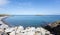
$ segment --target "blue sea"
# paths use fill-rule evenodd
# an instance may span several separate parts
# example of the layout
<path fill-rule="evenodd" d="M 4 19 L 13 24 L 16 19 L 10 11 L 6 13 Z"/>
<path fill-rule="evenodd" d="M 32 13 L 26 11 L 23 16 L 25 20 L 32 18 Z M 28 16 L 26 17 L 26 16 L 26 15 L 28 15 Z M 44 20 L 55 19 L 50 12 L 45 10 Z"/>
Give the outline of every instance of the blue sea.
<path fill-rule="evenodd" d="M 40 16 L 36 15 L 38 16 L 34 15 L 13 15 L 15 16 L 11 16 L 5 19 L 5 23 L 6 22 L 13 26 L 19 26 L 20 25 L 26 27 L 30 27 L 28 26 L 33 27 L 37 27 L 44 26 L 48 24 L 53 22 L 58 21 L 60 20 L 60 15 L 46 15 Z"/>

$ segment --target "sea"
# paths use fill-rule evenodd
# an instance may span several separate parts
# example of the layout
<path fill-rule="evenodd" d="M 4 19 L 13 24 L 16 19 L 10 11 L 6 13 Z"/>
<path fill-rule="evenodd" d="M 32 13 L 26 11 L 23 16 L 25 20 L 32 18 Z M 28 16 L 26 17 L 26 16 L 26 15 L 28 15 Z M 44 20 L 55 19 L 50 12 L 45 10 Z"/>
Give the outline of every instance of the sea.
<path fill-rule="evenodd" d="M 48 25 L 48 24 L 56 21 L 60 21 L 60 15 L 13 15 L 9 17 L 4 20 L 6 22 L 10 25 L 13 26 L 17 26 L 30 27 L 37 27 L 44 26 Z"/>

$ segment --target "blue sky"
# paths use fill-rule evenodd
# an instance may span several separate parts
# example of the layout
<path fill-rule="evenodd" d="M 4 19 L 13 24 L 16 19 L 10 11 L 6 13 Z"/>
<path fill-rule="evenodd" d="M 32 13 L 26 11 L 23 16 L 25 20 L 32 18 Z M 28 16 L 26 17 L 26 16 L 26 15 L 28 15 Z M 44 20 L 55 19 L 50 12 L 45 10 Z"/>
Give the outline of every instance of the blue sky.
<path fill-rule="evenodd" d="M 0 0 L 0 14 L 5 14 L 18 15 L 34 15 L 38 14 L 45 15 L 60 15 L 60 0 Z"/>

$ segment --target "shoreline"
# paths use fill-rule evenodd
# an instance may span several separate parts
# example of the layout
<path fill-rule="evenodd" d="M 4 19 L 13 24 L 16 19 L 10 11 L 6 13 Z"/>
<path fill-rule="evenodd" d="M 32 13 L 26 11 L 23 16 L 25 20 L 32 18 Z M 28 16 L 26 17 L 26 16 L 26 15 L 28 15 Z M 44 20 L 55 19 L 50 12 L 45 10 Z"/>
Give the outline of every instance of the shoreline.
<path fill-rule="evenodd" d="M 41 30 L 43 29 L 49 31 L 51 34 L 55 34 L 55 31 L 52 30 L 54 28 L 51 28 L 51 26 L 53 27 L 59 28 L 57 26 L 55 23 L 57 23 L 57 22 L 53 22 L 51 26 L 41 27 L 41 26 L 36 28 L 34 27 L 26 27 L 25 29 L 23 26 L 22 27 L 21 26 L 19 27 L 19 26 L 15 26 L 15 27 L 13 27 L 14 28 L 18 30 L 18 28 L 20 28 L 21 27 L 22 28 L 23 27 L 24 29 L 23 31 L 27 29 L 29 30 L 30 29 L 34 28 L 38 30 L 38 29 L 41 29 Z M 3 16 L 3 17 L 0 17 L 0 22 L 2 22 L 4 24 L 8 25 L 8 27 L 11 27 L 12 28 L 12 26 L 8 24 L 8 23 L 5 21 L 5 19 L 12 16 Z M 60 21 L 58 21 L 58 25 L 59 25 Z M 52 32 L 49 30 L 51 28 Z M 52 32 L 54 32 L 52 33 Z M 7 28 L 8 29 L 8 28 Z M 41 29 L 42 28 L 42 29 Z M 59 29 L 58 29 L 59 30 Z M 58 32 L 58 31 L 57 31 Z M 42 33 L 43 34 L 43 33 Z M 57 33 L 56 34 L 57 34 Z"/>
<path fill-rule="evenodd" d="M 2 21 L 2 22 L 10 27 L 11 27 L 8 23 L 4 21 L 5 19 L 9 17 L 10 16 L 3 16 L 3 17 L 0 21 Z"/>

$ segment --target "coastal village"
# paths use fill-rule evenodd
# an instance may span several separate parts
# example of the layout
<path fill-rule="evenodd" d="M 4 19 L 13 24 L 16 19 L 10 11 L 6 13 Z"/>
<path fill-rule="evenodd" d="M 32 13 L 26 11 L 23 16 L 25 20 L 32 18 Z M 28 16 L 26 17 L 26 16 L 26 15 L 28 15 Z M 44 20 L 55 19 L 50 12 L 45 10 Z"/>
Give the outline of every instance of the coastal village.
<path fill-rule="evenodd" d="M 33 27 L 29 27 L 25 28 L 22 26 L 11 27 L 7 24 L 2 21 L 2 19 L 6 18 L 8 16 L 4 16 L 0 17 L 0 35 L 54 35 L 50 33 L 51 32 L 47 30 L 42 27 L 36 27 L 38 28 Z"/>

